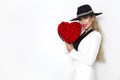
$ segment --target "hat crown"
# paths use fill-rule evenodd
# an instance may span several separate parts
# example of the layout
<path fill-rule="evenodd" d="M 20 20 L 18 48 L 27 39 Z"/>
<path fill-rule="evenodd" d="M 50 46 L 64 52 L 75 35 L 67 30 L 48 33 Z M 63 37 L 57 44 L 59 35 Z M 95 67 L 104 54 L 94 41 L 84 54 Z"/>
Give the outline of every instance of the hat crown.
<path fill-rule="evenodd" d="M 89 12 L 90 11 L 92 11 L 93 12 L 91 7 L 90 6 L 86 4 L 87 5 L 83 5 L 79 7 L 78 6 L 77 15 L 78 15 Z"/>
<path fill-rule="evenodd" d="M 94 16 L 92 15 L 97 16 L 103 13 L 94 13 L 94 12 L 91 7 L 90 5 L 86 4 L 84 5 L 83 5 L 77 8 L 77 17 L 69 21 L 81 20 L 79 19 L 86 16 Z"/>

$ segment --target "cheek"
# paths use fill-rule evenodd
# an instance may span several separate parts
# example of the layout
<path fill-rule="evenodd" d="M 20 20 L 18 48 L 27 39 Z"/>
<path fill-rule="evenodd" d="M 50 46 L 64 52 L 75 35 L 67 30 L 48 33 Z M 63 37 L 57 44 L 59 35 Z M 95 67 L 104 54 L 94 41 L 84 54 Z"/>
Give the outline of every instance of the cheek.
<path fill-rule="evenodd" d="M 92 20 L 90 18 L 87 22 L 90 27 L 92 24 Z"/>
<path fill-rule="evenodd" d="M 93 21 L 91 19 L 90 23 L 90 27 L 92 25 Z"/>
<path fill-rule="evenodd" d="M 86 21 L 85 25 L 84 23 L 83 26 L 86 30 L 88 28 L 92 25 L 92 21 Z"/>
<path fill-rule="evenodd" d="M 86 19 L 83 24 L 90 24 L 91 23 L 90 19 Z"/>

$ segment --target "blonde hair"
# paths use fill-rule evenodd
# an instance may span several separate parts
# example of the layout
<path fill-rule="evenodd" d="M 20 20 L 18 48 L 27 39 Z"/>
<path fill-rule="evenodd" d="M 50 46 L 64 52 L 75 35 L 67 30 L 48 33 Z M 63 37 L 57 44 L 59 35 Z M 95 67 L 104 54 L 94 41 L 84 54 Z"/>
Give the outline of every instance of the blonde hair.
<path fill-rule="evenodd" d="M 100 62 L 104 62 L 105 61 L 104 57 L 103 46 L 103 35 L 102 30 L 96 18 L 96 16 L 93 16 L 94 18 L 93 24 L 92 25 L 93 29 L 99 32 L 100 32 L 100 33 L 102 37 L 102 38 L 99 50 L 98 54 L 96 58 L 96 61 Z"/>

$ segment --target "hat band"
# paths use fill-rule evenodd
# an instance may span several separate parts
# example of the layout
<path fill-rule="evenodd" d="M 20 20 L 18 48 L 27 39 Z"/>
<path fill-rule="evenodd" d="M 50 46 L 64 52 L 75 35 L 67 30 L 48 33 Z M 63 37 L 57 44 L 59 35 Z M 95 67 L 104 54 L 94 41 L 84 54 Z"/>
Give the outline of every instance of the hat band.
<path fill-rule="evenodd" d="M 77 17 L 85 15 L 90 13 L 94 11 L 91 11 L 93 10 L 89 11 L 88 12 L 77 15 Z"/>

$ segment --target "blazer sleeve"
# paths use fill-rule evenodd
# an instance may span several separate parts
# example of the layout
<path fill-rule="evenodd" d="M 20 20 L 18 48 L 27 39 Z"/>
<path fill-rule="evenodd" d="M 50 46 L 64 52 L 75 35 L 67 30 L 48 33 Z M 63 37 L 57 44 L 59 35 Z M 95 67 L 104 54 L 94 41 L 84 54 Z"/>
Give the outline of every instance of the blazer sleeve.
<path fill-rule="evenodd" d="M 91 33 L 82 40 L 78 47 L 78 51 L 77 52 L 74 48 L 70 53 L 71 54 L 69 54 L 71 58 L 85 64 L 89 65 L 93 65 L 96 59 L 99 49 L 101 41 L 101 34 L 98 32 L 96 31 Z"/>

